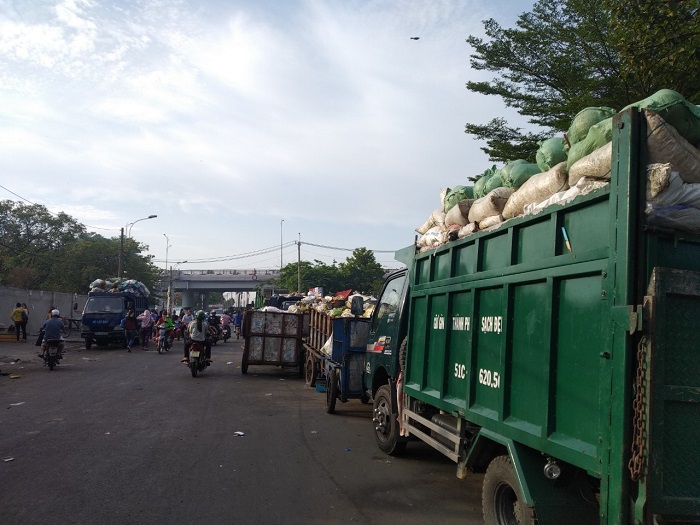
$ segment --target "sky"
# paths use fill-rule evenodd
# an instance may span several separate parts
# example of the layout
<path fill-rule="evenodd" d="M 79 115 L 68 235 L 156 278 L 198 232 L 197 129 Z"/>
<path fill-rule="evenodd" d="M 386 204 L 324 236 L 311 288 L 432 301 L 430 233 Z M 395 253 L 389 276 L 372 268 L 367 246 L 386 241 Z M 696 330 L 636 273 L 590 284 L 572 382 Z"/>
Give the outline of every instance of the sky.
<path fill-rule="evenodd" d="M 469 92 L 464 86 L 468 80 L 490 80 L 494 74 L 470 69 L 468 35 L 483 36 L 483 20 L 494 18 L 503 26 L 512 26 L 518 14 L 531 9 L 532 1 L 442 0 L 52 0 L 0 0 L 0 198 L 45 205 L 52 212 L 65 212 L 101 236 L 118 237 L 121 229 L 146 246 L 156 266 L 184 269 L 267 269 L 298 261 L 297 240 L 303 261 L 342 262 L 358 246 L 373 250 L 382 266 L 400 268 L 391 253 L 412 243 L 417 229 L 440 203 L 440 189 L 464 184 L 493 164 L 479 148 L 485 145 L 464 133 L 465 123 L 485 123 L 500 115 L 513 122 L 518 117 L 498 99 Z"/>

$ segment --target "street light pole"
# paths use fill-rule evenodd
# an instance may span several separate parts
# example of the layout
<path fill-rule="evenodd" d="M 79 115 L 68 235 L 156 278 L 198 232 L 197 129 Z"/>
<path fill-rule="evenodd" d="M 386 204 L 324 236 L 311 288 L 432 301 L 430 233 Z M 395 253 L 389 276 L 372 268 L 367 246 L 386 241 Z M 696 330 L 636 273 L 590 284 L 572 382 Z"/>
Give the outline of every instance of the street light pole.
<path fill-rule="evenodd" d="M 171 297 L 174 295 L 172 287 L 173 283 L 173 267 L 171 264 L 170 269 L 170 275 L 168 291 L 167 296 L 167 309 L 168 313 L 170 311 L 171 301 Z M 175 269 L 181 264 L 187 263 L 189 261 L 185 260 L 184 261 L 176 262 Z M 174 307 L 174 301 L 172 301 L 173 305 Z"/>
<path fill-rule="evenodd" d="M 118 279 L 123 277 L 122 273 L 124 252 L 124 233 L 126 228 L 128 235 L 129 239 L 131 235 L 130 236 L 131 227 L 136 223 L 145 220 L 152 219 L 158 216 L 154 214 L 127 224 L 120 231 L 120 245 L 118 261 Z"/>

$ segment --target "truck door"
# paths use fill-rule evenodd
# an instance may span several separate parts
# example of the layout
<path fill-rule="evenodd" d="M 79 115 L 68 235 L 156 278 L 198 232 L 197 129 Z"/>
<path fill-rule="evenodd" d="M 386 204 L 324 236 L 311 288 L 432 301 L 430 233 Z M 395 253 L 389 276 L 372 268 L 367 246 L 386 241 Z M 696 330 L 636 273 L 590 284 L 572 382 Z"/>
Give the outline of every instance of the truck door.
<path fill-rule="evenodd" d="M 389 377 L 396 377 L 398 373 L 397 365 L 398 361 L 398 354 L 401 342 L 398 338 L 402 336 L 401 329 L 401 321 L 406 298 L 407 271 L 402 271 L 390 276 L 386 281 L 372 316 L 370 330 L 368 339 L 365 370 L 369 383 L 365 383 L 366 388 L 372 389 L 371 379 L 377 370 L 384 369 Z"/>
<path fill-rule="evenodd" d="M 636 420 L 645 422 L 644 408 L 649 412 L 648 451 L 644 446 L 643 428 L 635 430 L 633 446 L 633 462 L 641 455 L 641 475 L 648 471 L 647 501 L 649 514 L 667 517 L 673 516 L 692 517 L 695 521 L 700 515 L 700 448 L 696 445 L 700 431 L 700 345 L 696 329 L 700 313 L 700 272 L 657 268 L 653 271 L 649 289 L 652 301 L 649 342 L 646 346 L 648 354 L 644 359 L 650 364 L 646 379 L 647 385 L 640 385 L 649 395 L 647 408 L 643 396 L 639 396 L 636 411 L 643 411 Z"/>

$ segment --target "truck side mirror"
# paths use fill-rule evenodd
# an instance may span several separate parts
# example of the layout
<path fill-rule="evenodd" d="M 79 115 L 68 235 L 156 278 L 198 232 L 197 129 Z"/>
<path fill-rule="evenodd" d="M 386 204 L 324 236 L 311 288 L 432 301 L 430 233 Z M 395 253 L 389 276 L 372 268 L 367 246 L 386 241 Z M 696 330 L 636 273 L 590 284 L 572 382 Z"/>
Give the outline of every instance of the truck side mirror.
<path fill-rule="evenodd" d="M 351 302 L 351 314 L 358 316 L 364 314 L 364 299 L 360 296 L 353 296 Z"/>

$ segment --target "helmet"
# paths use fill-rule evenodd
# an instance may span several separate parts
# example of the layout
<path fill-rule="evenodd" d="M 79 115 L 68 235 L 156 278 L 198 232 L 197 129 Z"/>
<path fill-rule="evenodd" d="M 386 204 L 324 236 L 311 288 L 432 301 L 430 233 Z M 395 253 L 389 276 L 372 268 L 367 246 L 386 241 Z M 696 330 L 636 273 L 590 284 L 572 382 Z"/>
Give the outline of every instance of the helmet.
<path fill-rule="evenodd" d="M 51 312 L 52 317 L 59 317 L 60 315 L 60 314 L 59 310 L 55 309 L 54 308 Z"/>
<path fill-rule="evenodd" d="M 200 310 L 196 313 L 196 318 L 199 319 L 203 319 L 205 318 L 205 314 L 204 311 Z"/>

